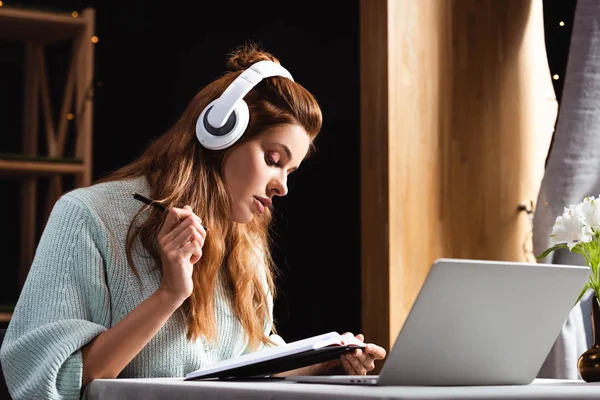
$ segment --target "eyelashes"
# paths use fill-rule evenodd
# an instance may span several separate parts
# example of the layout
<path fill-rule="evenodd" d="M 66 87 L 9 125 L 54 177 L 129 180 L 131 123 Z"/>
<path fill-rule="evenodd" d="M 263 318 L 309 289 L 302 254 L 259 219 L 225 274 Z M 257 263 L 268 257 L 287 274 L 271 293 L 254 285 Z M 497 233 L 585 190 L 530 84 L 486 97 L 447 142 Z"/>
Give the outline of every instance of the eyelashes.
<path fill-rule="evenodd" d="M 274 159 L 271 155 L 266 155 L 265 157 L 267 165 L 271 166 L 280 167 L 281 167 L 281 164 Z"/>

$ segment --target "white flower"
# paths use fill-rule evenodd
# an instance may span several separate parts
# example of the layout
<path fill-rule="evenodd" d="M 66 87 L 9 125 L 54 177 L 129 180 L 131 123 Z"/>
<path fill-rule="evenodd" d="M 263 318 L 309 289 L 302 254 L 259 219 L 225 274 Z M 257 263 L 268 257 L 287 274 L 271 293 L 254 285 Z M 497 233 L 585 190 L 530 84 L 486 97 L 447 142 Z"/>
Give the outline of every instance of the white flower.
<path fill-rule="evenodd" d="M 598 232 L 600 229 L 600 207 L 598 203 L 600 199 L 595 199 L 593 195 L 585 198 L 581 204 L 581 216 L 583 223 L 590 227 L 594 232 Z"/>
<path fill-rule="evenodd" d="M 581 215 L 582 204 L 581 203 L 576 206 L 572 206 L 564 209 L 563 215 L 557 218 L 551 234 L 552 245 L 566 243 L 570 251 L 580 242 L 590 242 L 592 239 L 593 233 L 591 228 L 583 223 Z"/>

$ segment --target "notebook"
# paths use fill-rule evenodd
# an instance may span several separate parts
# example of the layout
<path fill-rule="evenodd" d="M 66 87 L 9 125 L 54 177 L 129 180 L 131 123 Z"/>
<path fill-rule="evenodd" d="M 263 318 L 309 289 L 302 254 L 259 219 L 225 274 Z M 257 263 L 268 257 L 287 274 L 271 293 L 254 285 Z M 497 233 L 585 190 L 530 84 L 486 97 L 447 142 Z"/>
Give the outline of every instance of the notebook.
<path fill-rule="evenodd" d="M 392 386 L 401 385 L 430 386 L 516 385 L 529 384 L 534 380 L 564 324 L 578 296 L 588 279 L 590 271 L 588 267 L 563 265 L 452 259 L 438 259 L 433 264 L 401 330 L 378 375 L 354 376 L 287 376 L 286 380 L 295 382 Z"/>
<path fill-rule="evenodd" d="M 233 379 L 265 377 L 277 373 L 286 371 L 339 358 L 342 353 L 359 348 L 364 348 L 365 344 L 351 335 L 342 335 L 336 332 L 327 333 L 274 347 L 268 347 L 262 350 L 212 364 L 192 372 L 186 374 L 184 380 L 210 379 Z"/>

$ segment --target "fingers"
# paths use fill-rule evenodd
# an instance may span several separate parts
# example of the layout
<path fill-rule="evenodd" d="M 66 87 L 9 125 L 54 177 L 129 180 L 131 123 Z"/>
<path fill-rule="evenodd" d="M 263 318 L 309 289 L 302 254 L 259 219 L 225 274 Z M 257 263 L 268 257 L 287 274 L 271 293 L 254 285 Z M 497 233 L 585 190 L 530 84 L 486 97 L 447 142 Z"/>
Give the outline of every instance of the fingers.
<path fill-rule="evenodd" d="M 168 242 L 181 241 L 187 237 L 187 240 L 179 243 L 179 247 L 191 240 L 194 235 L 194 232 L 198 232 L 202 239 L 201 245 L 206 237 L 206 232 L 199 217 L 192 212 L 190 207 L 185 205 L 184 209 L 178 209 L 174 208 L 169 211 L 162 229 L 161 230 L 161 235 L 167 243 Z"/>
<path fill-rule="evenodd" d="M 161 230 L 165 233 L 171 232 L 179 223 L 187 217 L 193 214 L 192 210 L 187 206 L 183 208 L 179 208 L 173 207 L 169 209 L 166 216 Z"/>
<path fill-rule="evenodd" d="M 343 337 L 352 338 L 355 336 L 350 332 L 346 332 L 341 335 Z M 348 344 L 343 340 L 342 340 L 342 344 Z"/>
<path fill-rule="evenodd" d="M 352 375 L 366 375 L 367 369 L 364 365 L 357 357 L 350 353 L 342 354 L 340 358 L 342 362 L 343 367 L 347 374 Z M 355 351 L 360 351 L 359 349 Z"/>
<path fill-rule="evenodd" d="M 384 359 L 386 356 L 386 350 L 383 348 L 374 344 L 370 343 L 368 344 L 367 344 L 364 350 L 368 355 L 374 359 Z"/>
<path fill-rule="evenodd" d="M 381 347 L 371 343 L 367 343 L 363 351 L 374 359 L 384 359 L 386 356 L 386 350 Z M 359 334 L 354 337 L 359 341 L 364 343 L 364 334 Z M 353 333 L 347 332 L 343 334 L 351 336 Z"/>
<path fill-rule="evenodd" d="M 161 250 L 168 259 L 183 257 L 189 264 L 194 264 L 198 262 L 202 256 L 202 248 L 204 244 L 206 236 L 206 232 L 199 217 L 195 214 L 188 205 L 183 208 L 170 208 L 158 236 L 158 240 Z"/>
<path fill-rule="evenodd" d="M 195 240 L 190 242 L 183 246 L 183 250 L 185 255 L 189 260 L 189 264 L 194 264 L 200 260 L 202 256 L 202 247 L 198 241 Z"/>
<path fill-rule="evenodd" d="M 374 361 L 386 358 L 386 351 L 381 347 L 371 343 L 367 343 L 364 349 L 356 349 L 351 352 L 343 354 L 340 358 L 345 371 L 349 374 L 356 375 L 364 375 L 375 368 Z M 360 334 L 355 336 L 357 340 L 364 342 L 364 335 Z"/>
<path fill-rule="evenodd" d="M 196 215 L 196 214 L 192 212 L 191 207 L 187 206 L 183 208 L 189 210 L 192 214 L 185 218 L 189 223 L 193 225 L 195 228 L 200 234 L 203 240 L 205 239 L 207 230 L 206 229 L 202 223 L 202 222 L 201 218 Z"/>
<path fill-rule="evenodd" d="M 315 365 L 314 374 L 317 375 L 327 375 L 336 368 L 341 366 L 343 362 L 339 359 L 335 359 L 330 361 L 325 362 Z"/>
<path fill-rule="evenodd" d="M 197 241 L 201 247 L 204 245 L 205 237 L 205 233 L 202 227 L 198 227 L 194 222 L 189 220 L 195 217 L 189 217 L 182 223 L 182 227 L 175 228 L 170 236 L 170 239 L 175 247 L 178 248 L 183 246 L 193 241 Z"/>

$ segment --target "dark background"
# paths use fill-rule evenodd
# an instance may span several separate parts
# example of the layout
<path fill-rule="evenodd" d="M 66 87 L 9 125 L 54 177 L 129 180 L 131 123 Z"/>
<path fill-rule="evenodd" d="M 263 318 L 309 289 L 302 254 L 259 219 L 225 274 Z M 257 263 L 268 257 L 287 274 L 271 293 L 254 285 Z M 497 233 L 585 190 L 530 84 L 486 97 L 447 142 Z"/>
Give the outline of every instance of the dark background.
<path fill-rule="evenodd" d="M 93 143 L 93 174 L 96 179 L 134 159 L 150 141 L 171 126 L 197 91 L 223 73 L 228 52 L 247 40 L 253 40 L 277 57 L 297 81 L 313 93 L 322 106 L 324 121 L 322 132 L 316 142 L 318 152 L 289 178 L 290 194 L 282 199 L 276 199 L 276 247 L 273 255 L 282 272 L 277 281 L 280 291 L 274 308 L 279 332 L 286 340 L 294 340 L 331 330 L 361 332 L 360 238 L 360 141 L 359 0 L 343 1 L 325 9 L 323 1 L 306 0 L 284 6 L 276 1 L 245 2 L 55 1 L 21 1 L 17 3 L 6 0 L 5 6 L 29 7 L 68 12 L 93 6 L 96 10 L 95 80 Z M 2 137 L 0 152 L 19 151 L 21 123 L 23 50 L 20 44 L 0 43 L 0 130 Z M 19 296 L 17 283 L 19 186 L 17 181 L 0 180 L 0 207 L 7 211 L 2 226 L 2 261 L 0 267 L 0 303 L 14 303 Z M 560 79 L 553 81 L 559 100 L 565 68 L 575 0 L 544 1 L 548 57 L 552 74 L 559 74 Z M 59 110 L 69 47 L 58 45 L 48 51 L 48 58 L 55 119 Z"/>

